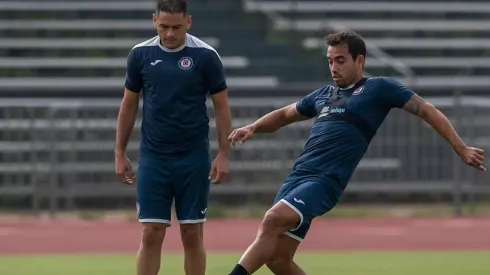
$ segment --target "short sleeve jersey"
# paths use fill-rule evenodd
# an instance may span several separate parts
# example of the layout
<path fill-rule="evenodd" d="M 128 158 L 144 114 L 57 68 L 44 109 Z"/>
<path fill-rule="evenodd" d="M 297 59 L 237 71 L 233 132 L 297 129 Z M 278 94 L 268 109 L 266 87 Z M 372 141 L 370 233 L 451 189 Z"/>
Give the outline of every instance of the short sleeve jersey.
<path fill-rule="evenodd" d="M 313 125 L 303 152 L 295 162 L 293 171 L 289 177 L 300 177 L 313 174 L 319 176 L 326 175 L 336 177 L 341 183 L 345 187 L 352 174 L 368 148 L 368 142 L 357 127 L 344 121 L 326 120 L 317 120 Z M 338 94 L 348 97 L 344 107 L 349 111 L 361 117 L 375 130 L 379 128 L 392 108 L 402 108 L 412 96 L 414 92 L 392 78 L 381 77 L 368 78 L 366 82 L 354 90 L 352 88 L 340 89 Z M 307 95 L 297 102 L 296 108 L 299 113 L 310 118 L 318 117 L 334 87 L 330 86 L 325 86 Z"/>
<path fill-rule="evenodd" d="M 125 87 L 135 93 L 142 93 L 143 101 L 140 154 L 145 155 L 154 155 L 180 153 L 185 152 L 200 146 L 209 146 L 209 119 L 207 114 L 206 97 L 224 91 L 227 87 L 224 70 L 221 59 L 216 50 L 201 40 L 187 33 L 185 43 L 182 47 L 175 49 L 168 49 L 162 46 L 158 36 L 137 45 L 130 51 L 127 60 L 127 69 Z"/>

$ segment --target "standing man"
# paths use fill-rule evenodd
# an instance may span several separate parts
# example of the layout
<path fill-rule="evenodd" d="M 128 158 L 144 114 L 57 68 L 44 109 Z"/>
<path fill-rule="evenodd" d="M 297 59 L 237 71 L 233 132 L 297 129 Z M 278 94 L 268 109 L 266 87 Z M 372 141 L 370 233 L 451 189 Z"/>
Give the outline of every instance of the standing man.
<path fill-rule="evenodd" d="M 238 263 L 231 271 L 230 275 L 246 275 L 255 273 L 265 263 L 274 274 L 302 275 L 306 274 L 293 260 L 296 250 L 310 228 L 313 219 L 328 212 L 337 204 L 355 169 L 365 153 L 373 137 L 391 109 L 400 108 L 424 120 L 447 142 L 466 164 L 482 171 L 486 170 L 483 165 L 484 153 L 482 149 L 467 146 L 460 138 L 446 116 L 430 103 L 392 78 L 382 77 L 367 78 L 362 74 L 366 56 L 366 46 L 362 38 L 354 32 L 338 32 L 327 36 L 327 56 L 332 76 L 337 87 L 326 85 L 307 95 L 297 102 L 267 114 L 250 125 L 233 131 L 229 138 L 232 144 L 243 143 L 257 133 L 270 133 L 297 121 L 315 118 L 308 140 L 302 153 L 295 162 L 293 169 L 281 187 L 271 208 L 264 217 L 255 240 L 247 249 Z"/>
<path fill-rule="evenodd" d="M 186 0 L 158 0 L 153 22 L 158 35 L 135 46 L 128 54 L 124 96 L 119 110 L 115 154 L 115 167 L 118 178 L 126 184 L 133 184 L 134 174 L 126 154 L 126 147 L 135 122 L 138 110 L 140 92 L 143 98 L 140 156 L 137 183 L 137 205 L 139 221 L 142 225 L 142 237 L 137 259 L 137 275 L 157 275 L 160 267 L 162 245 L 167 227 L 170 226 L 172 201 L 175 200 L 175 209 L 185 253 L 184 269 L 187 275 L 205 275 L 206 255 L 203 243 L 203 223 L 206 219 L 210 180 L 216 184 L 224 181 L 228 173 L 229 147 L 227 139 L 231 131 L 231 120 L 224 69 L 218 53 L 210 46 L 187 32 L 191 25 L 191 18 L 188 14 Z M 219 152 L 215 160 L 211 163 L 208 135 L 209 131 L 209 120 L 205 103 L 208 93 L 213 101 L 219 147 Z"/>

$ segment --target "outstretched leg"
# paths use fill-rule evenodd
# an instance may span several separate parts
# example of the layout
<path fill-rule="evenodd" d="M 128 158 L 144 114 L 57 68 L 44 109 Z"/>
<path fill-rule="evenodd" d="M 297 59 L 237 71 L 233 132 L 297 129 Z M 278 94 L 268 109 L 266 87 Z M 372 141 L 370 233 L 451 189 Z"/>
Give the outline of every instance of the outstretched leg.
<path fill-rule="evenodd" d="M 299 245 L 300 241 L 285 235 L 281 235 L 277 243 L 273 256 L 268 260 L 266 264 L 273 274 L 280 275 L 306 275 L 305 271 L 302 270 L 293 260 L 294 256 Z"/>
<path fill-rule="evenodd" d="M 285 231 L 296 228 L 300 220 L 300 215 L 289 206 L 282 202 L 278 202 L 267 212 L 261 224 L 255 240 L 248 248 L 233 271 L 229 275 L 245 275 L 252 274 L 264 265 L 273 256 L 280 238 Z"/>
<path fill-rule="evenodd" d="M 306 235 L 314 218 L 322 215 L 330 210 L 335 205 L 338 200 L 336 196 L 332 194 L 331 185 L 337 182 L 329 182 L 329 179 L 325 179 L 304 180 L 292 181 L 283 185 L 279 191 L 275 199 L 275 204 L 266 214 L 262 222 L 255 240 L 248 248 L 230 275 L 247 275 L 252 274 L 257 271 L 260 267 L 267 263 L 271 270 L 275 268 L 274 274 L 303 274 L 301 269 L 291 261 L 295 250 L 286 248 L 284 252 L 279 246 L 287 246 L 293 248 L 297 247 L 294 241 L 300 242 Z M 277 264 L 280 261 L 290 263 L 289 267 Z M 285 241 L 281 241 L 287 236 L 293 240 Z"/>

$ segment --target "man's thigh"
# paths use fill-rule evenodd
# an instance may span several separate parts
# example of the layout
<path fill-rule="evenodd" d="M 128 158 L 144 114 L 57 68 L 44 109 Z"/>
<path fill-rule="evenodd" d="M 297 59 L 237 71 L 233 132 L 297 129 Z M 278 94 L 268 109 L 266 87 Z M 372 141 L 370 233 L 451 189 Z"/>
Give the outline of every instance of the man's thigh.
<path fill-rule="evenodd" d="M 177 161 L 175 169 L 178 175 L 174 183 L 175 197 L 175 210 L 179 223 L 184 224 L 193 224 L 205 222 L 206 217 L 210 185 L 209 174 L 211 166 L 211 160 L 209 150 L 200 149 L 190 153 Z"/>
<path fill-rule="evenodd" d="M 140 157 L 137 178 L 137 202 L 138 218 L 141 223 L 162 223 L 170 225 L 171 217 L 171 210 L 174 192 L 173 187 L 173 180 L 171 166 L 168 162 L 162 159 L 147 157 Z"/>
<path fill-rule="evenodd" d="M 312 221 L 315 217 L 321 216 L 330 211 L 338 202 L 338 198 L 332 190 L 338 182 L 332 178 L 315 178 L 311 179 L 293 180 L 282 185 L 273 203 L 283 203 L 290 207 L 299 215 L 300 219 L 296 228 L 284 233 L 286 235 L 299 241 L 303 240 L 307 234 L 311 225 Z"/>

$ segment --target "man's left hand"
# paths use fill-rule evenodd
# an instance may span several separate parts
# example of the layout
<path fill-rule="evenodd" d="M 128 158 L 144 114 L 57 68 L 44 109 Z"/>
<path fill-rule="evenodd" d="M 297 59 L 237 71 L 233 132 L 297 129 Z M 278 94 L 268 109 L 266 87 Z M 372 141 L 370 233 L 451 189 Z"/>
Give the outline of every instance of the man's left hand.
<path fill-rule="evenodd" d="M 486 169 L 483 165 L 484 159 L 484 150 L 479 148 L 471 147 L 466 147 L 465 145 L 465 147 L 457 151 L 458 154 L 466 164 L 475 168 L 482 171 L 486 171 Z"/>
<path fill-rule="evenodd" d="M 211 170 L 210 171 L 209 178 L 213 184 L 219 184 L 226 180 L 228 173 L 229 158 L 227 154 L 219 152 L 212 164 Z"/>

